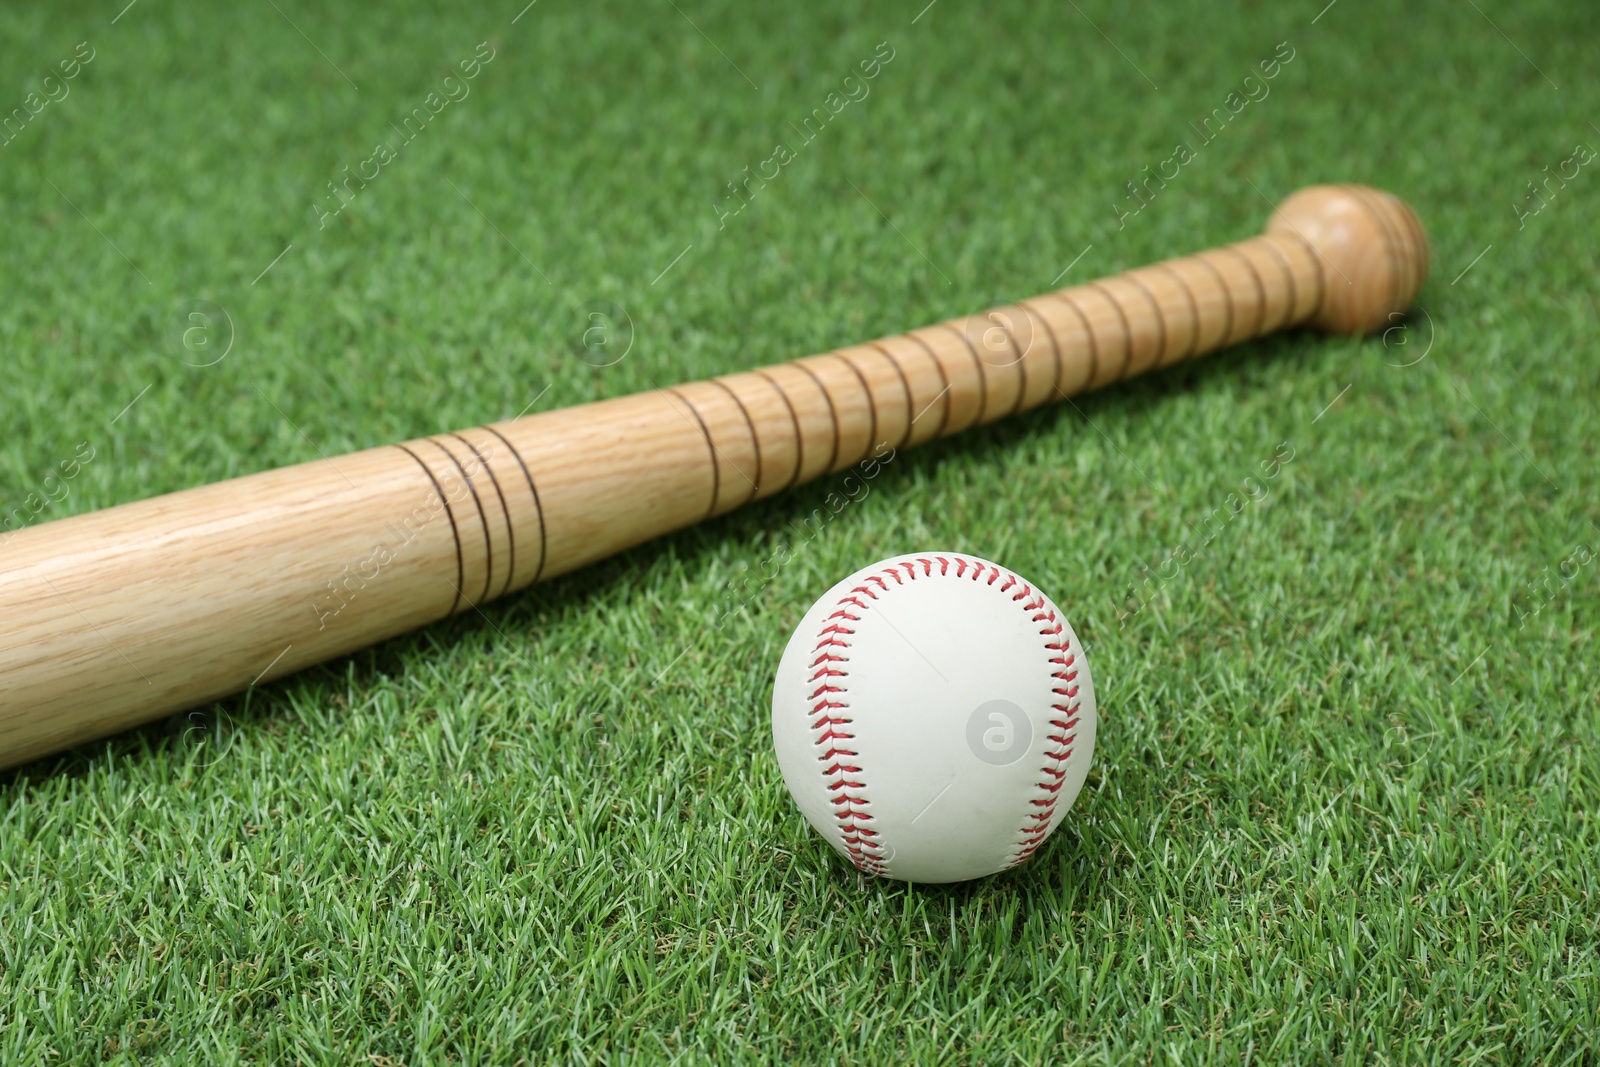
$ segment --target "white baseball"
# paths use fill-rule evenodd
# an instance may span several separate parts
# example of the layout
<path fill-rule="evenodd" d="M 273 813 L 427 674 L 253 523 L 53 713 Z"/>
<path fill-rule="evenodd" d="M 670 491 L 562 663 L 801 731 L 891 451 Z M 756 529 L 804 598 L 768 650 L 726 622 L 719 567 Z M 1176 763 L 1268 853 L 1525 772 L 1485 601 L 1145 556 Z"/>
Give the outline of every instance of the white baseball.
<path fill-rule="evenodd" d="M 1061 821 L 1082 788 L 1092 756 L 1096 727 L 1094 692 L 1084 652 L 1062 613 L 1037 587 L 993 563 L 962 553 L 934 552 L 893 557 L 867 567 L 834 586 L 809 610 L 790 639 L 777 671 L 773 699 L 774 746 L 786 785 L 810 824 L 860 871 L 913 882 L 936 883 L 976 878 L 1016 866 L 1033 854 Z"/>

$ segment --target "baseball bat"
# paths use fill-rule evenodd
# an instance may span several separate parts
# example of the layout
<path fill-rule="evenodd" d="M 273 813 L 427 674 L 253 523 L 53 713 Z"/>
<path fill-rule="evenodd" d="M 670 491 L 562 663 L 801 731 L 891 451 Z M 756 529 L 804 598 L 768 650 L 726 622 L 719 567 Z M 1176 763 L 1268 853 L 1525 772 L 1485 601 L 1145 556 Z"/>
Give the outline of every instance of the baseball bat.
<path fill-rule="evenodd" d="M 0 544 L 0 768 L 220 698 L 419 627 L 833 471 L 1285 328 L 1306 325 L 1350 335 L 1372 332 L 1411 305 L 1427 271 L 1427 240 L 1415 215 L 1391 194 L 1358 185 L 1305 188 L 1276 209 L 1263 235 L 909 333 L 769 367 L 291 466 L 21 529 Z"/>

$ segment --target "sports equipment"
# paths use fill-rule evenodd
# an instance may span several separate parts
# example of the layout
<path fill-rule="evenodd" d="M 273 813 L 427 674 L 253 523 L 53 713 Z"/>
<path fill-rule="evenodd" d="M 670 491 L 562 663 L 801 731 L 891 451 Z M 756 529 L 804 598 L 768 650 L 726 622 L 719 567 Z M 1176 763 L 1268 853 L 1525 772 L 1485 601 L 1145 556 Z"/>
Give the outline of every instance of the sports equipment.
<path fill-rule="evenodd" d="M 1036 851 L 1071 807 L 1084 781 L 1092 757 L 1097 721 L 1093 686 L 1084 652 L 1061 611 L 1034 585 L 994 563 L 961 553 L 925 552 L 884 559 L 835 584 L 804 616 L 784 650 L 771 703 L 774 745 L 786 785 L 810 824 L 862 872 L 917 882 L 947 882 L 980 877 L 1020 864 Z"/>
<path fill-rule="evenodd" d="M 1285 327 L 1307 325 L 1343 332 L 1370 332 L 1410 305 L 1427 270 L 1427 243 L 1414 214 L 1393 196 L 1358 185 L 1304 189 L 1280 206 L 1262 236 L 910 333 L 780 365 L 278 469 L 27 528 L 0 539 L 0 766 L 10 765 L 218 698 L 382 640 L 861 460 L 876 449 L 910 446 Z"/>

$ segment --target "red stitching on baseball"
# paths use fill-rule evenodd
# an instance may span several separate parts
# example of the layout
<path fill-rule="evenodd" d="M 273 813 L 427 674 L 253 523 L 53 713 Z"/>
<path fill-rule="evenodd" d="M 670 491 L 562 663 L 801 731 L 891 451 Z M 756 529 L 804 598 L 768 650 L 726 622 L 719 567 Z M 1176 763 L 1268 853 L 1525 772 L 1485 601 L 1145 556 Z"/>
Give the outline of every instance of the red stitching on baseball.
<path fill-rule="evenodd" d="M 868 873 L 887 875 L 888 867 L 878 832 L 861 824 L 872 821 L 867 798 L 851 796 L 849 790 L 866 788 L 863 767 L 841 762 L 838 757 L 859 757 L 859 753 L 835 742 L 854 740 L 854 734 L 836 728 L 852 723 L 850 719 L 823 714 L 812 723 L 812 730 L 824 730 L 815 738 L 819 762 L 830 764 L 822 771 L 826 791 L 840 795 L 830 797 L 844 850 L 854 866 Z M 1028 803 L 1039 811 L 1029 813 L 1018 831 L 1017 852 L 1007 867 L 1014 867 L 1030 857 L 1047 836 L 1075 743 L 1079 704 L 1051 704 L 1062 716 L 1049 722 L 1057 732 L 1046 735 L 1053 748 L 1045 752 L 1046 766 L 1040 768 L 1038 787 L 1044 795 Z M 1006 580 L 999 591 L 1004 593 L 1019 585 L 1021 590 L 1012 597 L 1035 623 L 1055 624 L 1038 630 L 1041 636 L 1057 638 L 1045 645 L 1053 670 L 1050 676 L 1065 684 L 1076 680 L 1075 654 L 1055 611 L 1045 608 L 1046 598 L 1012 573 L 955 555 L 956 578 L 963 578 L 969 566 L 976 582 L 987 568 L 990 588 L 1003 575 Z M 834 605 L 838 609 L 823 621 L 831 623 L 819 632 L 809 683 L 848 676 L 848 672 L 828 665 L 849 662 L 849 656 L 835 653 L 831 649 L 848 649 L 855 631 L 832 621 L 841 618 L 858 623 L 862 617 L 844 611 L 846 604 L 865 612 L 871 608 L 850 594 Z M 879 572 L 901 586 L 917 578 L 916 566 L 921 565 L 924 577 L 932 577 L 935 559 L 941 576 L 947 576 L 952 559 L 936 556 L 897 563 Z M 885 595 L 891 587 L 881 574 L 872 574 L 849 592 L 879 599 L 866 583 L 874 583 Z M 850 706 L 838 700 L 821 700 L 811 708 L 812 715 Z M 846 694 L 846 686 L 826 683 L 808 697 Z M 1057 687 L 1051 691 L 1072 701 L 1077 696 L 1078 686 Z"/>
<path fill-rule="evenodd" d="M 1029 814 L 1018 832 L 1020 839 L 1017 853 L 1009 866 L 1013 867 L 1025 861 L 1040 847 L 1048 835 L 1067 772 L 1066 765 L 1074 750 L 1079 704 L 1075 702 L 1069 705 L 1056 704 L 1051 707 L 1062 714 L 1064 718 L 1051 720 L 1049 724 L 1061 733 L 1047 734 L 1047 740 L 1055 747 L 1045 753 L 1046 765 L 1040 768 L 1041 778 L 1038 786 L 1046 795 L 1031 801 L 1030 805 L 1041 810 Z M 1031 621 L 1049 622 L 1055 625 L 1040 630 L 1041 635 L 1056 636 L 1058 640 L 1045 645 L 1052 654 L 1050 661 L 1057 668 L 1051 676 L 1063 682 L 1073 682 L 1077 673 L 1073 668 L 1076 654 L 1070 650 L 1070 641 L 1064 640 L 1065 627 L 1052 610 L 1047 609 Z M 1075 701 L 1079 687 L 1064 688 L 1057 686 L 1051 691 Z M 1043 608 L 1042 594 L 1039 604 L 1024 610 Z"/>

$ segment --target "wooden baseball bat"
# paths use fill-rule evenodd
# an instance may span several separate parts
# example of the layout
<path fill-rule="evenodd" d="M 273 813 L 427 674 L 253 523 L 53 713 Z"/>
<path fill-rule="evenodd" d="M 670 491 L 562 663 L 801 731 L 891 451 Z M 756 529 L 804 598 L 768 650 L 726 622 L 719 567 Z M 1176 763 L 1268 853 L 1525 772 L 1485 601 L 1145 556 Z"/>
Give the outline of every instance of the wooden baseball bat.
<path fill-rule="evenodd" d="M 23 529 L 0 543 L 0 768 L 210 701 L 361 648 L 886 451 L 914 445 L 1287 327 L 1306 325 L 1341 333 L 1371 333 L 1409 306 L 1427 273 L 1427 241 L 1415 214 L 1387 192 L 1349 185 L 1303 189 L 1277 209 L 1262 236 L 897 336 L 762 369 L 300 464 Z"/>

